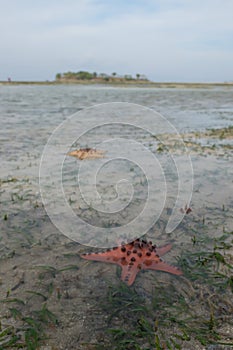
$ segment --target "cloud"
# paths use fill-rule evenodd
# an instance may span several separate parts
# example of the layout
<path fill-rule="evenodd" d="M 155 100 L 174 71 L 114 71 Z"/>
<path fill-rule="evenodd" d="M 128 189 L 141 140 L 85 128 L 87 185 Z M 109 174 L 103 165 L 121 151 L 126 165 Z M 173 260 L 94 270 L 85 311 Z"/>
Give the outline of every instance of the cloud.
<path fill-rule="evenodd" d="M 233 58 L 233 24 L 231 17 L 233 10 L 233 2 L 229 0 L 198 0 L 194 1 L 180 0 L 157 0 L 126 1 L 120 0 L 116 6 L 116 1 L 98 0 L 70 0 L 66 2 L 60 0 L 47 2 L 43 0 L 37 3 L 26 0 L 19 1 L 11 0 L 1 5 L 0 28 L 2 35 L 0 46 L 2 54 L 0 58 L 0 79 L 4 76 L 12 75 L 17 79 L 52 79 L 57 71 L 77 70 L 86 69 L 100 72 L 137 73 L 144 73 L 153 80 L 202 81 L 233 80 L 232 62 Z"/>

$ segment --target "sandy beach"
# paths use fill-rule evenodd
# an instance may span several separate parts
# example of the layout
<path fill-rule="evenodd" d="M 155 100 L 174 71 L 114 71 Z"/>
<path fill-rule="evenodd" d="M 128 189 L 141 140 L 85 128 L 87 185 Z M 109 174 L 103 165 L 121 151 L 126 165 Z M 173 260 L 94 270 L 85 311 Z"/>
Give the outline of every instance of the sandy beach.
<path fill-rule="evenodd" d="M 183 272 L 182 277 L 155 271 L 144 271 L 139 273 L 133 286 L 129 287 L 120 280 L 120 269 L 115 265 L 86 261 L 79 256 L 90 249 L 62 235 L 49 219 L 41 199 L 38 183 L 38 168 L 43 148 L 54 127 L 75 111 L 89 105 L 108 100 L 123 99 L 121 89 L 110 91 L 106 89 L 83 90 L 77 93 L 74 86 L 69 92 L 66 87 L 56 86 L 56 90 L 43 91 L 43 87 L 28 86 L 22 91 L 20 86 L 4 86 L 0 89 L 14 89 L 2 92 L 2 111 L 3 127 L 1 145 L 2 166 L 0 180 L 0 306 L 0 349 L 82 350 L 114 349 L 118 350 L 182 349 L 193 350 L 230 349 L 233 345 L 233 206 L 232 191 L 233 129 L 232 125 L 233 105 L 227 90 L 209 92 L 203 88 L 203 93 L 193 98 L 184 85 L 175 92 L 166 89 L 159 93 L 155 90 L 145 90 L 139 100 L 137 92 L 128 91 L 128 101 L 156 107 L 159 112 L 166 112 L 171 121 L 176 123 L 192 161 L 194 176 L 194 185 L 190 211 L 173 233 L 166 233 L 165 229 L 171 210 L 169 206 L 165 207 L 159 220 L 145 236 L 159 246 L 171 242 L 172 250 L 165 255 L 166 262 L 179 267 Z M 151 151 L 162 159 L 169 153 L 182 157 L 182 152 L 171 134 L 153 135 L 145 141 Z M 196 124 L 189 128 L 189 121 L 183 121 L 189 112 L 191 119 L 196 112 Z"/>

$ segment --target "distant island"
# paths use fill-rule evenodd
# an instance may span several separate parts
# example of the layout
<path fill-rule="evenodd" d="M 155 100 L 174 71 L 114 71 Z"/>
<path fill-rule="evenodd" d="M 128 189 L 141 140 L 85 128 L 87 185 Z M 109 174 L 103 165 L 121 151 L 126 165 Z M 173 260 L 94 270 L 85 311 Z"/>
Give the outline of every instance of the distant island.
<path fill-rule="evenodd" d="M 0 79 L 0 85 L 57 85 L 62 84 L 67 85 L 71 84 L 84 85 L 107 85 L 121 87 L 139 87 L 162 88 L 179 88 L 184 89 L 189 88 L 193 89 L 204 88 L 213 88 L 218 87 L 233 88 L 233 81 L 225 82 L 169 82 L 165 82 L 155 81 L 149 80 L 145 74 L 137 73 L 133 75 L 129 74 L 121 75 L 115 72 L 108 74 L 104 73 L 90 72 L 81 70 L 77 72 L 72 72 L 70 71 L 62 73 L 57 73 L 54 80 L 38 81 L 25 81 L 27 80 L 19 81 L 15 80 L 9 76 L 6 81 Z"/>
<path fill-rule="evenodd" d="M 134 82 L 141 83 L 148 83 L 150 82 L 147 77 L 143 74 L 138 74 L 140 73 L 135 74 L 135 78 L 130 74 L 120 75 L 115 72 L 111 74 L 92 72 L 84 71 L 72 72 L 68 71 L 70 72 L 61 73 L 57 73 L 55 79 L 56 82 L 59 82 L 63 83 L 68 82 L 78 82 L 109 83 L 107 82 L 114 83 L 136 83 Z"/>

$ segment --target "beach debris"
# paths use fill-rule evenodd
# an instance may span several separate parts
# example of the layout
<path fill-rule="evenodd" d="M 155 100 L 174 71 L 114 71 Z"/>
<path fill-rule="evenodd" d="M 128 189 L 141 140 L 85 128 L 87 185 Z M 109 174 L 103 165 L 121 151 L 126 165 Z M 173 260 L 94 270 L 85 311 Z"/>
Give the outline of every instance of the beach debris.
<path fill-rule="evenodd" d="M 105 151 L 101 150 L 99 150 L 91 148 L 81 148 L 76 150 L 75 150 L 68 153 L 69 156 L 72 156 L 77 158 L 81 160 L 88 159 L 92 159 L 103 158 L 105 153 Z"/>
<path fill-rule="evenodd" d="M 167 272 L 173 274 L 177 275 L 181 275 L 182 271 L 175 267 L 168 264 L 163 261 L 160 257 L 167 253 L 172 248 L 171 243 L 161 247 L 154 246 L 151 241 L 137 239 L 132 242 L 128 244 L 123 243 L 119 246 L 108 249 L 102 252 L 81 254 L 81 257 L 88 260 L 92 260 L 105 262 L 119 265 L 122 269 L 121 280 L 130 286 L 134 283 L 137 273 L 141 270 L 158 270 Z"/>
<path fill-rule="evenodd" d="M 184 208 L 180 208 L 180 212 L 184 214 L 188 214 L 193 211 L 192 210 L 191 208 L 187 206 L 187 203 Z"/>
<path fill-rule="evenodd" d="M 23 272 L 20 278 L 16 284 L 11 288 L 11 291 L 15 291 L 17 289 L 23 284 L 25 283 L 25 273 Z"/>

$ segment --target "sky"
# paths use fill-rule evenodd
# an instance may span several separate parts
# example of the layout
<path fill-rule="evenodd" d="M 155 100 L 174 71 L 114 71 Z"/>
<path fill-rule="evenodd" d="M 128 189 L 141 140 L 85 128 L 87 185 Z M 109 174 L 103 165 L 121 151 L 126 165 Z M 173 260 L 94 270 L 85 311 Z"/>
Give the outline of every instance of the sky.
<path fill-rule="evenodd" d="M 53 80 L 58 72 L 88 70 L 86 71 L 110 74 L 114 72 L 121 75 L 128 74 L 145 74 L 150 80 L 163 82 L 218 82 L 233 81 L 233 0 L 65 0 L 41 0 L 37 1 L 27 0 L 0 0 L 0 80 L 6 80 L 9 76 L 13 80 Z"/>

